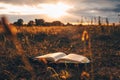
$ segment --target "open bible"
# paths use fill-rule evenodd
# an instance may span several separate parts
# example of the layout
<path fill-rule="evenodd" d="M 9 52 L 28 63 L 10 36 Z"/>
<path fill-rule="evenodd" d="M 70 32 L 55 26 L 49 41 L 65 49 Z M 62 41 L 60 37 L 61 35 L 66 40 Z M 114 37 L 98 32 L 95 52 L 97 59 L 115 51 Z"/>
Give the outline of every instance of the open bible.
<path fill-rule="evenodd" d="M 62 52 L 57 52 L 55 53 L 51 53 L 39 56 L 38 56 L 34 58 L 36 60 L 40 60 L 45 59 L 47 61 L 59 63 L 89 63 L 90 61 L 88 58 L 82 55 L 80 55 L 73 53 L 68 54 L 68 55 Z"/>

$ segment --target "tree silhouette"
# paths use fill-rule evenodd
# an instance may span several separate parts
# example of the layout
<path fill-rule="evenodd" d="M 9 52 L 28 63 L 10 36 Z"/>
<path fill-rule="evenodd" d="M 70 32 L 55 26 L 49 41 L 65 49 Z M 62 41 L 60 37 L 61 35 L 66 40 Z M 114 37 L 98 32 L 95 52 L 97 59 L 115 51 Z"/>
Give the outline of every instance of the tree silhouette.
<path fill-rule="evenodd" d="M 91 21 L 91 25 L 93 25 L 93 19 L 92 17 L 90 23 Z"/>
<path fill-rule="evenodd" d="M 72 26 L 74 25 L 68 22 L 66 25 L 67 26 Z M 82 25 L 82 24 L 81 23 L 81 25 Z"/>
<path fill-rule="evenodd" d="M 12 23 L 17 26 L 23 26 L 23 21 L 24 23 L 23 19 L 18 19 L 17 22 Z"/>
<path fill-rule="evenodd" d="M 108 18 L 106 18 L 106 22 L 107 26 L 109 26 L 109 22 Z"/>
<path fill-rule="evenodd" d="M 34 21 L 30 20 L 32 21 L 29 21 L 27 25 L 30 26 L 34 26 Z"/>
<path fill-rule="evenodd" d="M 82 15 L 80 22 L 81 26 L 84 22 L 83 19 L 83 17 Z"/>
<path fill-rule="evenodd" d="M 45 21 L 44 26 L 51 26 L 51 23 L 50 22 L 46 22 Z"/>
<path fill-rule="evenodd" d="M 45 22 L 44 19 L 35 19 L 35 22 L 36 26 L 43 26 Z"/>
<path fill-rule="evenodd" d="M 24 23 L 23 19 L 18 19 L 17 24 L 18 22 L 18 26 L 23 26 L 23 21 Z"/>
<path fill-rule="evenodd" d="M 60 21 L 53 21 L 52 24 L 52 26 L 63 26 L 64 24 Z"/>
<path fill-rule="evenodd" d="M 98 25 L 101 25 L 101 17 L 99 15 L 98 20 Z"/>

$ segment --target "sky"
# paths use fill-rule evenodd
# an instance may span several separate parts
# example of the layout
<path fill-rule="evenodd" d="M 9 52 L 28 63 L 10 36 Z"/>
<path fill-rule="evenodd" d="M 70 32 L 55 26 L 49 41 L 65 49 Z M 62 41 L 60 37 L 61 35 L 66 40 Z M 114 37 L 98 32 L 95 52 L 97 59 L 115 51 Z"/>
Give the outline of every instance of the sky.
<path fill-rule="evenodd" d="M 44 20 L 49 22 L 53 21 L 58 20 L 64 23 L 70 22 L 73 23 L 79 23 L 82 18 L 84 22 L 88 22 L 93 19 L 93 20 L 99 16 L 101 16 L 103 20 L 104 21 L 106 17 L 108 18 L 111 23 L 116 22 L 116 24 L 119 20 L 119 18 L 118 14 L 120 14 L 120 0 L 0 0 L 0 16 L 5 15 L 8 17 L 9 21 L 9 22 L 13 23 L 14 22 L 18 20 L 16 19 L 22 18 L 26 23 L 31 20 L 38 19 L 44 19 Z"/>

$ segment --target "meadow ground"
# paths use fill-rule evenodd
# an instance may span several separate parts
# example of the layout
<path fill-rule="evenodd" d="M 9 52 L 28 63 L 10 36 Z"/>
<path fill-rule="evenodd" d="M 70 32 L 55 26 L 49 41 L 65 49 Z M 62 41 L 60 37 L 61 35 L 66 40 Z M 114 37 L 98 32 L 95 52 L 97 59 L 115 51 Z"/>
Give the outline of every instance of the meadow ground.
<path fill-rule="evenodd" d="M 74 53 L 83 55 L 91 59 L 91 52 L 92 54 L 92 61 L 90 65 L 85 68 L 87 73 L 85 73 L 91 75 L 89 76 L 85 80 L 95 80 L 119 80 L 120 78 L 120 36 L 119 38 L 120 32 L 120 27 L 110 26 L 111 27 L 91 26 L 83 26 L 85 27 L 77 26 L 67 26 L 65 27 L 23 27 L 17 28 L 17 38 L 24 52 L 24 54 L 29 60 L 34 70 L 36 76 L 36 80 L 65 80 L 64 77 L 66 77 L 66 80 L 80 80 L 80 75 L 79 70 L 75 70 L 70 68 L 62 70 L 63 69 L 57 68 L 60 70 L 56 70 L 52 72 L 48 66 L 40 63 L 37 63 L 31 60 L 33 57 L 44 54 L 55 52 L 64 52 L 68 54 L 70 53 Z M 15 44 L 10 40 L 6 37 L 1 28 L 0 39 L 0 80 L 31 80 L 31 76 L 30 72 L 25 69 L 25 64 L 21 61 L 21 57 L 17 54 L 17 51 L 15 47 Z M 86 46 L 84 42 L 84 41 L 81 40 L 82 36 L 82 31 L 87 30 L 89 34 L 90 42 L 91 46 L 89 49 L 87 44 Z M 92 62 L 92 71 L 91 68 L 91 64 Z M 63 75 L 62 77 L 60 76 Z"/>

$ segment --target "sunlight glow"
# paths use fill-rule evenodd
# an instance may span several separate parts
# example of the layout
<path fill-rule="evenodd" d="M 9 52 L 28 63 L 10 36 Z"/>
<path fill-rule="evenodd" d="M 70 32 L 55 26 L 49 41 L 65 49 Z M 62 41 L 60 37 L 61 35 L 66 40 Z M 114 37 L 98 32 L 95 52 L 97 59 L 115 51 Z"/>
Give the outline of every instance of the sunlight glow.
<path fill-rule="evenodd" d="M 67 9 L 68 11 L 71 7 L 67 5 L 62 3 L 57 3 L 59 4 L 42 4 L 41 6 L 43 9 L 43 13 L 44 13 L 50 17 L 55 18 L 61 17 L 62 16 L 67 15 Z"/>
<path fill-rule="evenodd" d="M 54 4 L 40 4 L 35 6 L 31 6 L 23 5 L 21 6 L 8 4 L 0 3 L 0 8 L 3 8 L 1 9 L 0 10 L 1 13 L 0 14 L 4 14 L 15 15 L 33 15 L 40 14 L 44 14 L 52 18 L 56 18 L 67 15 L 67 9 L 68 11 L 71 7 L 67 5 L 62 3 Z"/>

